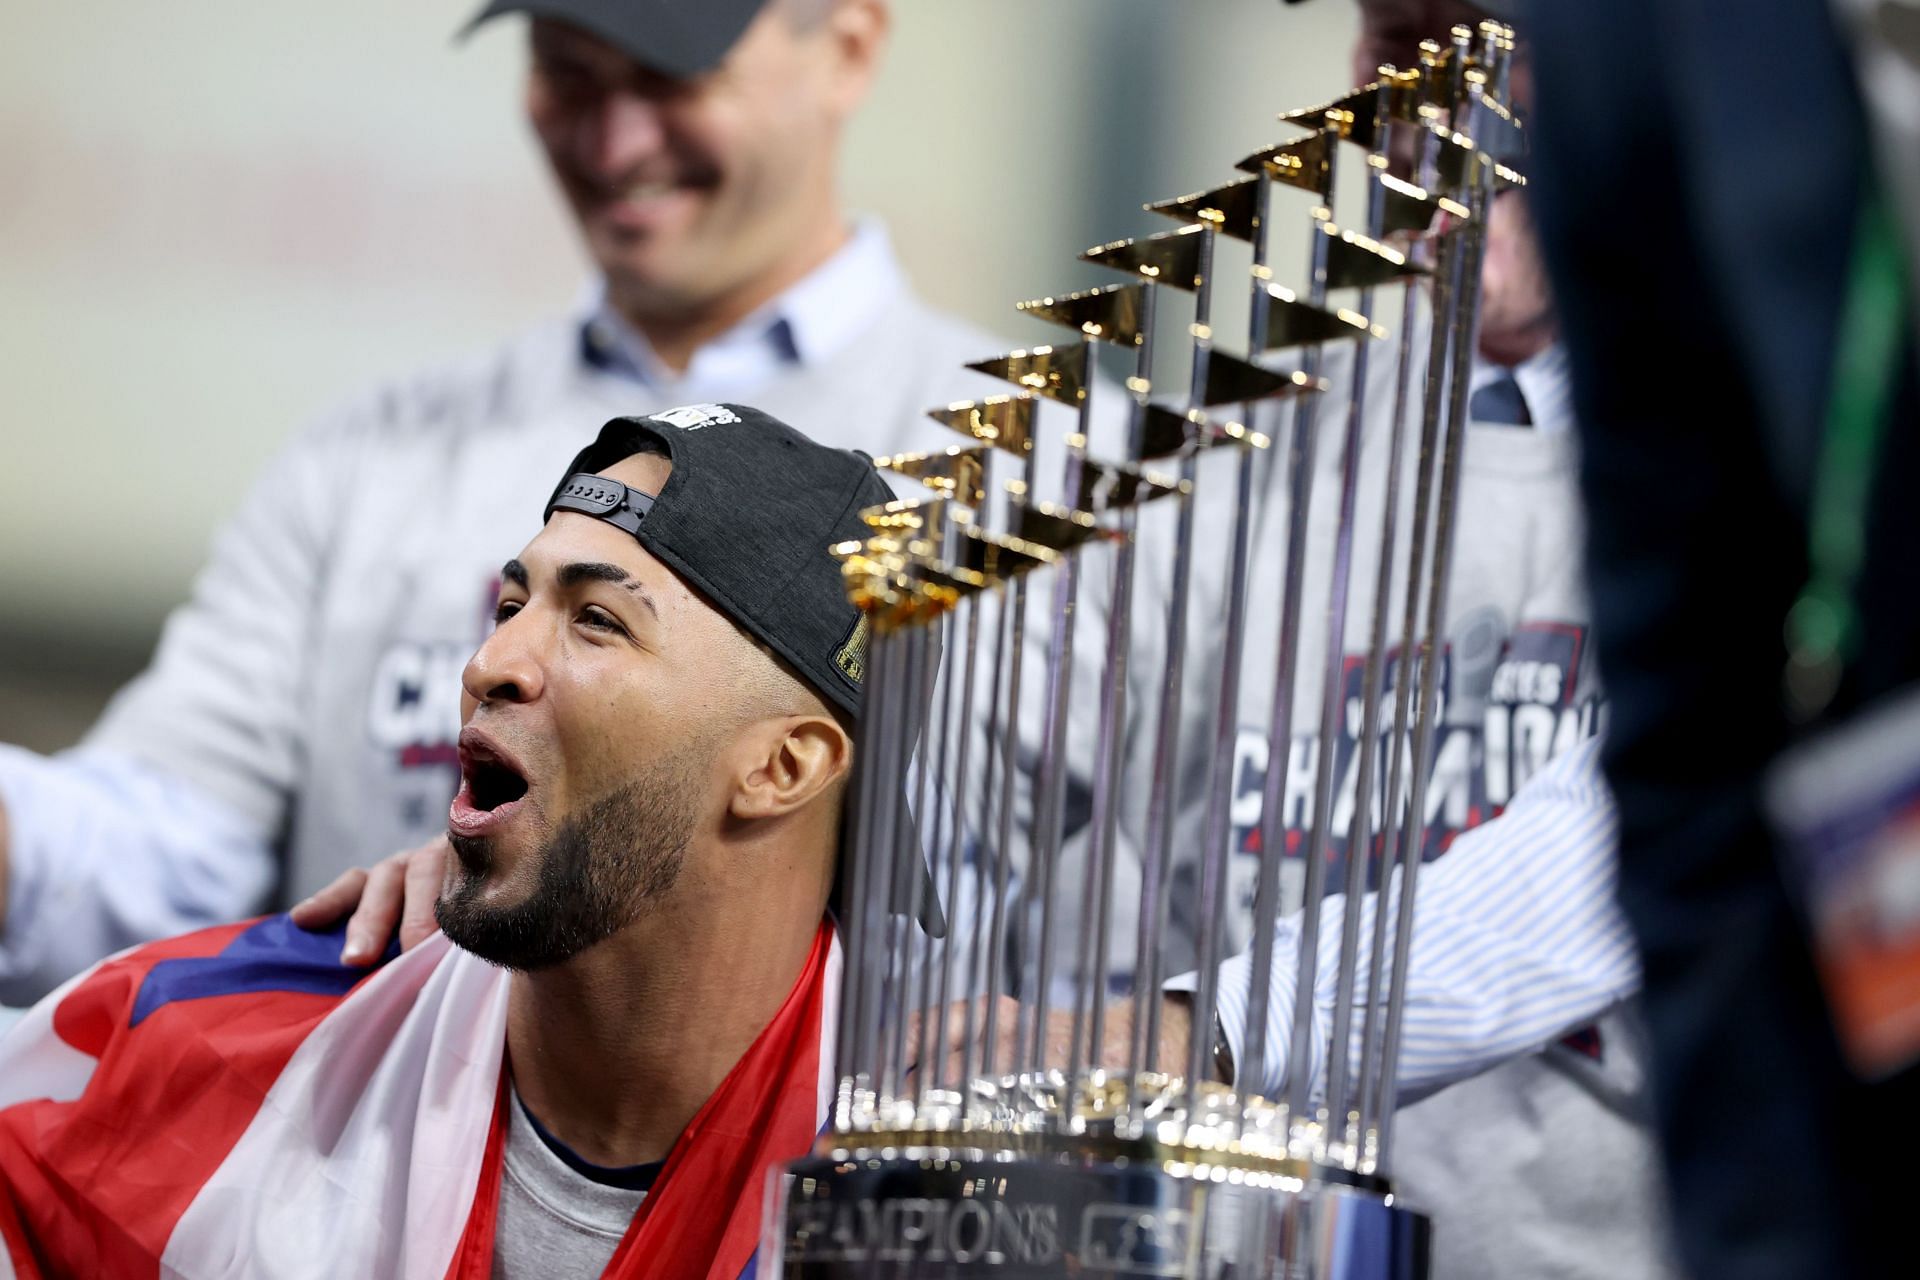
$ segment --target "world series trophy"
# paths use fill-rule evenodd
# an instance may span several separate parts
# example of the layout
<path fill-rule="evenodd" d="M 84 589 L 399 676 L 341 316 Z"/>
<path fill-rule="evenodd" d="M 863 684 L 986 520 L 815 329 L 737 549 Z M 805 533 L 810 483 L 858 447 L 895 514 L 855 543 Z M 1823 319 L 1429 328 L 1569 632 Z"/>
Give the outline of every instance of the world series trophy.
<path fill-rule="evenodd" d="M 1082 254 L 1130 280 L 1020 305 L 1075 337 L 975 364 L 1018 390 L 932 411 L 967 443 L 879 461 L 933 494 L 864 512 L 873 536 L 835 549 L 869 632 L 840 912 L 846 959 L 836 1034 L 838 1096 L 816 1153 L 773 1176 L 761 1267 L 808 1280 L 905 1276 L 1271 1277 L 1275 1280 L 1414 1280 L 1426 1274 L 1431 1223 L 1395 1197 L 1390 1177 L 1396 1076 L 1438 700 L 1439 671 L 1487 211 L 1498 187 L 1521 179 L 1499 163 L 1518 127 L 1505 104 L 1511 31 L 1487 22 L 1331 104 L 1281 115 L 1300 135 L 1239 162 L 1246 176 L 1207 192 L 1147 205 L 1182 226 Z M 1320 624 L 1303 591 L 1314 458 L 1323 447 L 1341 451 L 1313 805 L 1298 844 L 1304 866 L 1296 991 L 1277 1000 L 1271 976 L 1287 840 L 1282 815 L 1303 627 Z M 1243 664 L 1272 661 L 1275 673 L 1243 1055 L 1229 1085 L 1216 1081 L 1214 1037 L 1226 929 L 1232 753 Z M 1357 805 L 1340 883 L 1328 884 L 1334 760 L 1354 532 L 1366 518 L 1382 533 L 1360 689 L 1361 752 L 1356 794 L 1392 800 Z M 1206 777 L 1191 1026 L 1184 1064 L 1158 1063 L 1178 777 Z M 1111 963 L 1122 743 L 1132 725 L 1153 750 L 1125 1051 L 1109 1048 Z M 1276 653 L 1245 653 L 1255 459 L 1281 449 L 1289 488 Z M 1182 768 L 1181 700 L 1195 559 L 1220 553 L 1225 604 L 1205 769 Z M 1359 443 L 1372 349 L 1394 336 L 1371 316 L 1387 289 L 1401 293 L 1382 509 L 1362 512 Z M 1093 704 L 1086 875 L 1062 884 L 1070 708 Z M 1249 355 L 1214 350 L 1215 249 L 1220 236 L 1251 244 Z M 1194 294 L 1190 373 L 1181 395 L 1156 399 L 1149 380 L 1160 290 Z M 1105 462 L 1088 451 L 1096 396 L 1095 351 L 1105 345 L 1133 355 L 1125 390 L 1128 459 Z M 1277 194 L 1309 194 L 1310 276 L 1303 293 L 1274 282 L 1266 257 Z M 1234 454 L 1227 545 L 1195 547 L 1201 458 Z M 1099 682 L 1075 692 L 1075 620 L 1087 576 L 1107 574 Z M 1080 426 L 1066 441 L 1058 501 L 1040 500 L 1035 431 L 1041 402 L 1068 405 Z M 1127 706 L 1131 637 L 1140 625 L 1163 627 L 1165 676 L 1157 706 Z M 1340 931 L 1331 1034 L 1318 1046 L 1312 1009 L 1324 901 Z M 1290 1063 L 1327 1062 L 1323 1088 L 1295 1069 L 1280 1097 L 1261 1096 L 1269 1027 L 1285 1009 Z M 1361 226 L 1335 220 L 1336 177 L 1359 165 Z M 1166 555 L 1166 599 L 1135 600 L 1137 559 Z M 1351 384 L 1342 421 L 1317 412 L 1334 365 Z M 1171 504 L 1172 538 L 1135 537 L 1147 504 Z M 1056 956 L 1064 937 L 1078 950 L 1063 991 Z M 1070 1015 L 1065 1053 L 1048 1033 L 1056 1014 Z M 1258 410 L 1285 424 L 1271 438 L 1250 426 Z M 1388 696 L 1391 652 L 1407 656 Z M 1414 489 L 1402 529 L 1402 472 Z M 1373 887 L 1370 930 L 1358 905 Z"/>

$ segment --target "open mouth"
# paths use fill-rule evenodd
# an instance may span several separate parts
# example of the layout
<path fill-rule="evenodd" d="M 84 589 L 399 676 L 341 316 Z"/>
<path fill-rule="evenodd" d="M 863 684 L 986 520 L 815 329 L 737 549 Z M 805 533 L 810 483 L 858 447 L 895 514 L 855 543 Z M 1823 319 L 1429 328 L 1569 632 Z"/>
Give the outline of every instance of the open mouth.
<path fill-rule="evenodd" d="M 476 762 L 466 778 L 474 808 L 490 812 L 525 795 L 528 788 L 526 780 L 508 765 L 495 761 Z"/>
<path fill-rule="evenodd" d="M 469 730 L 462 733 L 459 743 L 462 783 L 449 811 L 450 828 L 456 833 L 477 836 L 491 830 L 515 811 L 530 789 L 529 781 L 516 763 L 482 735 Z"/>

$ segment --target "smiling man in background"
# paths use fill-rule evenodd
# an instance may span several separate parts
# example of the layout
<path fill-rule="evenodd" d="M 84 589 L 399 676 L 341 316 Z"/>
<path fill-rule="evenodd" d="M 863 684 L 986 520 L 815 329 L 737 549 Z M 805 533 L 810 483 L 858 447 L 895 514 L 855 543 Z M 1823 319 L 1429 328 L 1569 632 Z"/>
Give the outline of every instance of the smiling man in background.
<path fill-rule="evenodd" d="M 149 670 L 125 689 L 78 748 L 54 759 L 0 746 L 0 1003 L 25 1003 L 109 951 L 247 913 L 275 890 L 294 898 L 394 851 L 435 845 L 415 874 L 437 876 L 440 826 L 455 779 L 458 673 L 494 609 L 502 513 L 527 509 L 574 446 L 579 423 L 688 401 L 752 400 L 828 443 L 881 453 L 941 442 L 921 411 L 993 386 L 960 367 L 1000 344 L 914 298 L 877 223 L 848 221 L 835 192 L 843 134 L 882 61 L 891 16 L 886 0 L 496 0 L 475 21 L 530 11 L 526 112 L 599 276 L 592 298 L 578 313 L 536 325 L 486 353 L 371 390 L 306 428 L 269 467 L 219 537 L 189 602 L 174 612 Z M 384 946 L 385 929 L 349 931 L 348 952 L 366 963 Z M 405 861 L 392 858 L 377 873 L 392 902 Z M 408 939 L 432 929 L 417 894 Z"/>

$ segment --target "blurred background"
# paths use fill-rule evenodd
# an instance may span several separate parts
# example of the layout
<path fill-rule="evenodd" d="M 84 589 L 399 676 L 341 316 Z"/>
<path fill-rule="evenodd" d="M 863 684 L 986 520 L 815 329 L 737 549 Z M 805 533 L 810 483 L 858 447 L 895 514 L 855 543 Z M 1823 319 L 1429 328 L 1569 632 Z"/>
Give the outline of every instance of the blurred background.
<path fill-rule="evenodd" d="M 342 0 L 305 11 L 227 0 L 161 6 L 70 0 L 0 8 L 0 739 L 50 751 L 74 742 L 115 687 L 142 667 L 168 608 L 183 598 L 210 538 L 260 466 L 302 421 L 360 386 L 500 339 L 581 296 L 588 268 L 519 114 L 522 24 L 498 23 L 463 44 L 453 38 L 479 0 Z M 1288 135 L 1272 113 L 1334 97 L 1348 88 L 1354 6 L 1338 1 L 1285 8 L 1275 0 L 895 0 L 895 38 L 887 69 L 849 142 L 848 206 L 883 217 L 922 295 L 1020 343 L 1058 336 L 1012 313 L 1013 300 L 1112 280 L 1073 258 L 1091 244 L 1170 227 L 1139 204 L 1223 183 L 1235 159 Z M 1277 245 L 1279 278 L 1298 276 L 1305 234 Z M 1222 342 L 1237 344 L 1234 315 L 1221 316 Z"/>

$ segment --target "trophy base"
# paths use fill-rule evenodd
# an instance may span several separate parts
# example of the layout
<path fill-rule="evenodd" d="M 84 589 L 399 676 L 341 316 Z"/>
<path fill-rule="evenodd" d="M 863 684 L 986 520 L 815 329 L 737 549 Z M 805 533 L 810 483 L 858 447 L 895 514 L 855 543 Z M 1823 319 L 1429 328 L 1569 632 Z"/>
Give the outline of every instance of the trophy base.
<path fill-rule="evenodd" d="M 1354 1184 L 1350 1174 L 1310 1167 L 1303 1178 L 1224 1166 L 1041 1155 L 997 1155 L 990 1151 L 930 1148 L 832 1152 L 796 1162 L 773 1178 L 761 1274 L 800 1280 L 874 1280 L 881 1277 L 989 1277 L 1023 1280 L 1072 1275 L 1097 1280 L 1181 1277 L 1190 1280 L 1424 1280 L 1428 1273 L 1431 1229 L 1428 1218 L 1401 1206 L 1383 1189 Z"/>

